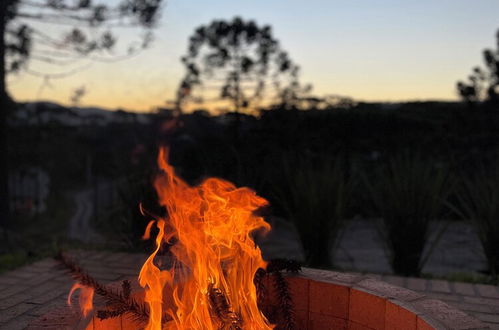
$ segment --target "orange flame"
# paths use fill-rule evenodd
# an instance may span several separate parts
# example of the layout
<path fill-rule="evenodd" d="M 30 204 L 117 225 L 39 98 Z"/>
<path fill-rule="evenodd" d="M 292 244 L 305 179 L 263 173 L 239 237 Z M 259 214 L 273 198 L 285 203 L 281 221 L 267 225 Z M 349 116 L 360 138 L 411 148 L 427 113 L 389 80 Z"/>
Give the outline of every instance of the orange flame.
<path fill-rule="evenodd" d="M 210 301 L 210 291 L 214 288 L 226 297 L 231 311 L 240 317 L 244 329 L 269 329 L 273 328 L 257 307 L 257 296 L 253 280 L 257 269 L 266 267 L 266 262 L 262 259 L 261 252 L 252 239 L 251 233 L 257 229 L 270 230 L 270 225 L 261 217 L 254 214 L 254 210 L 267 205 L 267 201 L 248 188 L 237 188 L 231 183 L 217 178 L 209 178 L 197 186 L 192 187 L 176 176 L 172 167 L 167 163 L 168 149 L 161 149 L 158 158 L 158 165 L 164 173 L 156 179 L 155 186 L 161 205 L 167 208 L 168 219 L 158 219 L 154 222 L 159 231 L 156 240 L 156 248 L 144 264 L 139 275 L 139 282 L 146 292 L 145 300 L 150 309 L 150 318 L 146 330 L 162 330 L 163 313 L 169 316 L 170 320 L 165 323 L 167 329 L 219 329 L 231 324 L 221 324 Z M 166 270 L 161 270 L 154 264 L 154 260 L 163 242 L 173 244 L 170 250 L 177 264 Z M 170 293 L 171 304 L 163 304 L 163 291 Z M 149 224 L 144 237 L 148 237 L 153 224 Z"/>
<path fill-rule="evenodd" d="M 81 283 L 74 283 L 68 295 L 67 302 L 68 305 L 71 306 L 71 299 L 72 295 L 76 290 L 80 289 L 81 291 L 79 297 L 79 305 L 82 313 L 85 318 L 91 310 L 92 312 L 93 306 L 93 301 L 94 289 L 80 284 Z"/>

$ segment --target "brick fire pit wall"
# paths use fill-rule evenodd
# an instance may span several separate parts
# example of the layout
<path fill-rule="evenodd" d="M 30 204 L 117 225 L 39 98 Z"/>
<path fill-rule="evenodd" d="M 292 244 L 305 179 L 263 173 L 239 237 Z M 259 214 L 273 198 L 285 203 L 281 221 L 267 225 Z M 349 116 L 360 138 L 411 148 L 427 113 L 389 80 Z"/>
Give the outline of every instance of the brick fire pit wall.
<path fill-rule="evenodd" d="M 486 325 L 462 312 L 453 308 L 441 301 L 429 298 L 424 295 L 361 275 L 342 273 L 305 268 L 300 274 L 287 276 L 295 307 L 295 313 L 298 329 L 399 329 L 403 330 L 420 329 L 489 329 Z M 28 328 L 32 330 L 47 329 L 75 329 L 81 320 L 75 312 L 68 308 L 62 308 L 54 310 L 34 321 Z M 87 328 L 88 330 L 111 329 L 136 329 L 140 327 L 126 316 L 102 321 L 94 317 Z M 270 294 L 268 303 L 274 303 L 274 297 Z"/>
<path fill-rule="evenodd" d="M 428 298 L 424 295 L 361 275 L 311 269 L 304 269 L 300 275 L 288 277 L 295 305 L 296 315 L 299 329 L 399 329 L 403 330 L 420 329 L 489 329 L 486 325 L 462 312 L 451 307 L 445 303 L 438 300 Z"/>

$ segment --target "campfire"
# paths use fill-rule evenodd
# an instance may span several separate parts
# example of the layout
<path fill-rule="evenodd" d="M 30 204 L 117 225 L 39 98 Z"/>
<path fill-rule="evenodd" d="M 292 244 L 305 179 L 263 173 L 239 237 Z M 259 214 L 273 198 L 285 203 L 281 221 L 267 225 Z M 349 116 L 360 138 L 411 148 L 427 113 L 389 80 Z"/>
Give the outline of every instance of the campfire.
<path fill-rule="evenodd" d="M 55 328 L 96 330 L 101 329 L 125 330 L 134 329 L 218 329 L 222 330 L 255 329 L 309 329 L 313 330 L 346 329 L 484 329 L 482 323 L 443 303 L 412 291 L 385 283 L 363 275 L 302 268 L 296 262 L 288 260 L 264 261 L 252 235 L 257 230 L 269 231 L 271 226 L 256 212 L 268 203 L 248 188 L 237 188 L 232 183 L 212 177 L 195 186 L 191 186 L 175 175 L 173 167 L 168 163 L 168 150 L 162 149 L 159 154 L 158 163 L 162 173 L 154 180 L 160 204 L 166 208 L 167 216 L 152 218 L 145 230 L 144 239 L 154 240 L 154 250 L 144 263 L 137 279 L 103 285 L 87 273 L 72 259 L 63 253 L 59 257 L 60 262 L 69 270 L 76 282 L 70 291 L 68 304 L 74 291 L 79 290 L 79 309 L 55 309 L 31 323 L 29 329 Z M 283 275 L 283 271 L 299 274 L 293 276 Z M 93 303 L 94 296 L 101 298 Z"/>
<path fill-rule="evenodd" d="M 116 295 L 114 310 L 99 312 L 102 318 L 119 315 L 136 307 L 136 314 L 147 314 L 145 329 L 156 330 L 164 328 L 173 329 L 271 329 L 275 326 L 260 309 L 264 287 L 263 282 L 268 264 L 262 257 L 260 248 L 255 244 L 252 235 L 257 230 L 265 232 L 270 230 L 270 225 L 255 212 L 267 205 L 267 201 L 248 188 L 239 188 L 227 181 L 216 178 L 208 178 L 198 185 L 192 187 L 176 175 L 174 169 L 168 162 L 168 149 L 160 149 L 158 163 L 161 173 L 154 182 L 160 203 L 167 211 L 167 216 L 152 219 L 146 227 L 143 238 L 155 240 L 155 248 L 143 265 L 137 280 L 144 291 L 143 302 L 131 302 L 129 285 Z M 81 289 L 79 302 L 82 315 L 86 317 L 93 308 L 92 302 L 94 291 L 100 289 L 90 280 L 81 277 L 71 290 L 70 295 L 76 290 Z M 161 264 L 157 254 L 165 250 L 171 257 L 170 262 Z M 277 262 L 271 267 L 275 270 L 286 268 L 286 264 Z M 291 298 L 282 300 L 285 307 L 291 309 Z M 286 291 L 286 283 L 282 278 L 275 283 L 281 283 L 281 290 Z M 290 322 L 291 317 L 284 317 Z"/>

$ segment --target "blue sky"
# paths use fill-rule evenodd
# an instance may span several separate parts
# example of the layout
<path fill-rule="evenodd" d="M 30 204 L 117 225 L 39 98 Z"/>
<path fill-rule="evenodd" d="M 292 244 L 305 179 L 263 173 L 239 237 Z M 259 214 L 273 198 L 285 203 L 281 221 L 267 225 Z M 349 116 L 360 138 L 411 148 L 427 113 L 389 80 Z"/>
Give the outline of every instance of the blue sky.
<path fill-rule="evenodd" d="M 441 99 L 445 100 L 456 99 L 455 82 L 467 76 L 473 66 L 482 63 L 481 53 L 485 47 L 495 47 L 495 34 L 499 26 L 499 0 L 421 0 L 417 1 L 373 0 L 326 1 L 270 0 L 235 1 L 221 0 L 169 0 L 164 10 L 153 47 L 136 58 L 113 64 L 94 63 L 85 71 L 65 79 L 51 81 L 51 85 L 40 90 L 41 79 L 23 75 L 10 78 L 12 95 L 20 100 L 46 99 L 68 104 L 71 91 L 80 86 L 86 86 L 88 93 L 82 100 L 82 105 L 94 105 L 115 108 L 119 107 L 144 111 L 163 104 L 165 100 L 173 98 L 175 88 L 184 71 L 178 58 L 185 53 L 188 38 L 196 26 L 221 18 L 230 19 L 237 15 L 247 19 L 255 19 L 259 24 L 272 24 L 274 34 L 291 56 L 302 68 L 302 81 L 312 83 L 316 94 L 338 94 L 369 101 L 387 101 Z M 122 39 L 128 38 L 124 31 L 119 33 Z"/>

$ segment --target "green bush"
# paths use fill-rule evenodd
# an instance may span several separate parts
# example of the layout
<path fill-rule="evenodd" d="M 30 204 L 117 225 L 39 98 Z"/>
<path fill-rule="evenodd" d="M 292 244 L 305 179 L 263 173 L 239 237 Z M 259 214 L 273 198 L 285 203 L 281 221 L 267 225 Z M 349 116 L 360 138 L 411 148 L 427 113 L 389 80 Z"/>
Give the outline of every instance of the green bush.
<path fill-rule="evenodd" d="M 390 262 L 394 272 L 403 275 L 419 275 L 424 264 L 429 254 L 423 256 L 424 249 L 428 240 L 430 223 L 440 214 L 444 202 L 448 197 L 450 190 L 449 177 L 446 170 L 436 167 L 433 162 L 423 160 L 418 156 L 413 156 L 405 154 L 390 159 L 387 163 L 376 171 L 374 176 L 367 178 L 366 183 L 367 189 L 370 194 L 372 203 L 377 212 L 382 218 L 382 224 L 381 232 L 390 254 Z"/>

